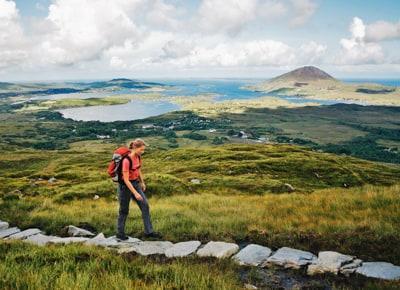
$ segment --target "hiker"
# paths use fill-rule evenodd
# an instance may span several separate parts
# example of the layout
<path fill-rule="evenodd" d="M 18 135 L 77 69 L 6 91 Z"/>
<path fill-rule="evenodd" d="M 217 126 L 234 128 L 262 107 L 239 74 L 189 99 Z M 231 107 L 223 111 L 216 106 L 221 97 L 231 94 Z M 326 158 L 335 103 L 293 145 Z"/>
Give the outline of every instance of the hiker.
<path fill-rule="evenodd" d="M 141 156 L 145 150 L 146 144 L 143 140 L 138 138 L 131 142 L 128 148 L 132 151 L 127 156 L 122 159 L 122 179 L 118 184 L 119 215 L 117 222 L 117 238 L 121 240 L 127 240 L 128 238 L 125 234 L 125 224 L 129 211 L 129 207 L 131 198 L 135 200 L 141 211 L 144 225 L 144 237 L 149 238 L 162 238 L 161 234 L 153 230 L 148 202 L 144 192 L 146 187 L 141 169 L 142 161 Z"/>

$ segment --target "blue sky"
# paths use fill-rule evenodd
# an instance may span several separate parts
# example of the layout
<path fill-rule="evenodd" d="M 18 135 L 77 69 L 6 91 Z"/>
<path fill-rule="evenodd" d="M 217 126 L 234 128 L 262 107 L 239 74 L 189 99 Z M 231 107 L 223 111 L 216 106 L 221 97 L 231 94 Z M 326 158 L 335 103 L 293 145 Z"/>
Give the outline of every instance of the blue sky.
<path fill-rule="evenodd" d="M 20 0 L 0 0 L 0 79 L 11 80 L 102 78 L 121 76 L 140 78 L 185 77 L 269 77 L 303 65 L 315 65 L 338 77 L 369 78 L 398 78 L 400 71 L 400 1 L 388 0 L 377 1 L 311 0 L 202 0 L 195 1 L 171 0 Z"/>

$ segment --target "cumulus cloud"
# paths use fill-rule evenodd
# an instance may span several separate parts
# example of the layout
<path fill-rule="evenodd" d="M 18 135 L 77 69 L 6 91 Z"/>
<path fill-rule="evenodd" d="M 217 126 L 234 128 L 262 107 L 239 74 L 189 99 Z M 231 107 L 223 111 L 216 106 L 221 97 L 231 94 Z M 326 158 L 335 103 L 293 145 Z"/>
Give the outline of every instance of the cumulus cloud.
<path fill-rule="evenodd" d="M 202 30 L 208 33 L 226 33 L 232 36 L 236 35 L 254 21 L 261 21 L 261 23 L 268 23 L 272 21 L 288 15 L 288 11 L 291 10 L 291 19 L 289 22 L 290 26 L 295 27 L 304 25 L 315 12 L 318 6 L 313 0 L 292 0 L 288 1 L 278 0 L 248 0 L 244 1 L 238 0 L 203 0 L 199 7 L 196 22 L 198 27 Z"/>
<path fill-rule="evenodd" d="M 194 45 L 192 41 L 184 40 L 180 41 L 174 40 L 169 40 L 162 48 L 162 49 L 166 58 L 177 58 L 184 57 L 190 54 L 194 47 Z"/>
<path fill-rule="evenodd" d="M 383 21 L 377 21 L 366 26 L 366 32 L 365 30 L 366 35 L 365 37 L 366 41 L 371 42 L 376 42 L 386 40 L 400 39 L 400 21 L 396 22 L 398 23 L 394 23 Z"/>
<path fill-rule="evenodd" d="M 116 71 L 137 72 L 154 72 L 178 69 L 202 70 L 207 73 L 209 68 L 242 71 L 268 67 L 293 66 L 312 64 L 332 64 L 332 58 L 327 63 L 328 46 L 309 39 L 300 44 L 296 39 L 286 41 L 287 35 L 282 34 L 282 38 L 271 39 L 268 29 L 269 25 L 298 27 L 308 22 L 318 8 L 318 0 L 201 0 L 196 7 L 185 8 L 184 1 L 152 0 L 52 0 L 50 6 L 37 8 L 48 10 L 46 17 L 38 18 L 22 19 L 14 0 L 0 0 L 0 72 L 5 72 L 29 69 L 51 71 L 70 71 L 70 73 L 103 70 L 111 74 Z M 328 56 L 334 58 L 334 63 L 343 66 L 377 65 L 388 65 L 398 63 L 398 60 L 389 60 L 384 54 L 380 41 L 399 39 L 400 22 L 377 21 L 366 25 L 360 18 L 355 17 L 349 26 L 350 36 L 340 40 L 340 50 Z"/>
<path fill-rule="evenodd" d="M 174 40 L 167 42 L 163 48 L 164 52 L 163 57 L 150 59 L 152 64 L 159 63 L 163 63 L 167 66 L 182 68 L 195 67 L 258 67 L 269 66 L 273 67 L 282 66 L 313 63 L 317 62 L 326 50 L 326 46 L 313 42 L 302 45 L 299 49 L 290 46 L 280 41 L 266 39 L 262 40 L 240 41 L 229 40 L 212 44 L 208 41 L 197 42 L 185 40 L 179 41 Z"/>
<path fill-rule="evenodd" d="M 310 41 L 309 43 L 302 44 L 300 47 L 300 52 L 299 61 L 300 63 L 309 64 L 317 64 L 321 62 L 323 58 L 327 51 L 327 46 L 322 44 L 320 44 L 314 41 Z"/>
<path fill-rule="evenodd" d="M 313 0 L 291 0 L 291 4 L 292 4 L 294 9 L 293 16 L 292 20 L 290 21 L 290 25 L 294 27 L 295 26 L 299 26 L 305 24 L 311 17 L 315 12 L 318 6 Z"/>
<path fill-rule="evenodd" d="M 178 8 L 174 5 L 166 2 L 162 0 L 153 0 L 148 6 L 148 11 L 146 15 L 146 19 L 148 23 L 155 27 L 163 29 L 169 29 L 167 28 L 177 29 L 181 28 L 182 23 L 179 19 L 179 17 L 182 17 L 185 11 L 184 9 Z"/>
<path fill-rule="evenodd" d="M 28 51 L 25 49 L 26 45 L 26 40 L 24 36 L 20 21 L 19 13 L 16 7 L 15 2 L 11 1 L 4 0 L 0 0 L 0 68 L 3 68 L 19 64 L 22 60 L 26 59 L 28 55 Z"/>
<path fill-rule="evenodd" d="M 46 23 L 51 29 L 45 38 L 41 45 L 41 50 L 46 53 L 46 60 L 52 63 L 62 65 L 71 65 L 77 62 L 90 60 L 99 59 L 104 50 L 116 45 L 122 45 L 127 40 L 134 40 L 139 38 L 140 34 L 140 30 L 132 19 L 132 15 L 135 9 L 139 7 L 141 0 L 115 0 L 111 1 L 101 0 L 56 0 L 49 8 L 49 13 L 46 19 Z"/>
<path fill-rule="evenodd" d="M 337 60 L 337 64 L 349 65 L 370 64 L 379 64 L 384 63 L 385 59 L 382 47 L 379 43 L 371 42 L 366 42 L 365 38 L 366 36 L 366 27 L 363 21 L 359 17 L 354 17 L 349 29 L 351 33 L 351 37 L 342 39 L 340 41 L 341 48 L 341 52 Z"/>
<path fill-rule="evenodd" d="M 247 23 L 254 19 L 257 5 L 257 0 L 249 0 L 245 1 L 239 0 L 203 0 L 200 5 L 198 12 L 198 24 L 201 29 L 207 32 L 225 32 L 233 35 L 238 33 Z"/>
<path fill-rule="evenodd" d="M 286 3 L 280 0 L 265 0 L 267 1 L 262 1 L 258 2 L 257 11 L 257 15 L 262 21 L 267 22 L 280 18 L 286 15 L 287 15 L 288 9 Z"/>

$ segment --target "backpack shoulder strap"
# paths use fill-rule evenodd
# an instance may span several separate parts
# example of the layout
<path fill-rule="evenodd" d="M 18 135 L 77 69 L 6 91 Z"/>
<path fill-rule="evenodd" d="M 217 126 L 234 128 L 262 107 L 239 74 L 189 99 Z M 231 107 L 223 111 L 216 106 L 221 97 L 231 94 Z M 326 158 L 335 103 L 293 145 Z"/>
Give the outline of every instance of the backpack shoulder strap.
<path fill-rule="evenodd" d="M 122 163 L 124 159 L 128 159 L 129 163 L 129 169 L 132 169 L 133 162 L 129 155 L 124 156 L 121 160 L 121 167 L 120 165 L 121 169 L 121 173 L 122 171 Z"/>

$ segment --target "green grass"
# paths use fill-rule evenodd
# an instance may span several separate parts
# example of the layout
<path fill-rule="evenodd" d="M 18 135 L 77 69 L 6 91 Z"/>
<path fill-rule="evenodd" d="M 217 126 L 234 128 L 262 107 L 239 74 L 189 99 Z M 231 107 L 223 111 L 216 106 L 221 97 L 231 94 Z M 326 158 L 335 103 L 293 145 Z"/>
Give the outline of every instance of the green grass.
<path fill-rule="evenodd" d="M 235 272 L 235 267 L 231 261 L 225 261 L 186 259 L 169 260 L 161 261 L 147 257 L 133 256 L 129 255 L 121 256 L 105 249 L 76 245 L 39 247 L 20 242 L 0 242 L 0 289 L 123 289 L 213 289 L 217 290 L 224 289 L 241 289 L 238 278 Z"/>
<path fill-rule="evenodd" d="M 272 145 L 227 144 L 219 146 L 205 146 L 194 148 L 190 147 L 166 150 L 150 149 L 144 158 L 144 169 L 149 187 L 149 195 L 159 196 L 209 192 L 224 194 L 243 194 L 248 195 L 286 192 L 284 184 L 289 183 L 299 192 L 307 193 L 317 189 L 336 187 L 352 187 L 367 184 L 376 184 L 389 185 L 397 181 L 400 171 L 399 166 L 379 164 L 358 159 L 317 152 L 300 146 L 278 144 Z M 17 189 L 25 196 L 49 196 L 61 202 L 74 199 L 91 198 L 96 194 L 102 197 L 110 197 L 116 188 L 106 173 L 107 164 L 116 144 L 86 141 L 78 143 L 68 150 L 50 151 L 42 151 L 29 149 L 21 150 L 16 154 L 11 151 L 5 151 L 0 164 L 0 195 L 6 198 Z M 201 179 L 201 184 L 193 184 L 189 181 L 194 178 Z M 57 178 L 53 184 L 47 181 L 52 177 Z"/>
<path fill-rule="evenodd" d="M 393 147 L 397 144 L 395 133 L 397 110 L 388 108 L 321 108 L 295 109 L 253 109 L 244 114 L 228 114 L 217 117 L 224 121 L 207 126 L 192 123 L 191 116 L 176 130 L 177 138 L 166 134 L 140 130 L 140 122 L 92 123 L 55 119 L 41 119 L 33 113 L 0 114 L 0 214 L 1 219 L 21 228 L 38 227 L 50 234 L 58 234 L 65 225 L 91 224 L 98 232 L 114 235 L 118 207 L 115 184 L 107 177 L 106 168 L 114 149 L 128 138 L 143 137 L 151 146 L 146 149 L 143 166 L 154 227 L 172 242 L 192 239 L 253 242 L 273 248 L 288 246 L 311 251 L 332 250 L 357 256 L 367 261 L 380 260 L 400 264 L 400 202 L 399 165 L 381 163 L 316 151 L 309 148 L 286 144 L 245 144 L 251 141 L 230 139 L 227 144 L 215 146 L 211 144 L 214 136 L 225 137 L 229 128 L 255 130 L 261 134 L 305 138 L 320 143 L 328 141 L 347 142 L 357 135 L 361 138 L 371 137 L 372 128 L 382 128 L 390 130 L 373 132 L 375 139 Z M 109 284 L 110 288 L 167 289 L 234 289 L 238 286 L 238 269 L 228 262 L 188 259 L 168 262 L 137 257 L 117 257 L 104 250 L 79 246 L 39 248 L 13 242 L 0 244 L 0 276 L 0 288 L 38 288 L 48 282 L 63 289 L 96 288 Z M 126 231 L 134 237 L 143 231 L 140 210 L 132 203 Z M 57 142 L 59 150 L 32 150 L 32 145 L 49 140 Z M 172 113 L 144 121 L 169 123 L 184 113 Z M 93 140 L 96 134 L 108 134 L 116 126 L 119 135 L 108 141 Z M 192 131 L 207 136 L 207 140 L 194 140 L 183 136 Z M 288 193 L 284 183 L 289 183 L 295 187 L 295 192 Z M 201 179 L 201 184 L 190 183 L 193 178 Z M 328 135 L 338 129 L 344 134 Z M 217 128 L 216 134 L 208 132 L 209 128 Z M 52 177 L 57 178 L 53 184 L 47 181 Z M 70 133 L 76 127 L 79 136 Z M 93 200 L 94 195 L 99 195 L 101 199 Z M 367 127 L 356 127 L 361 122 Z M 189 126 L 199 126 L 196 130 Z M 379 136 L 383 132 L 389 136 Z"/>

